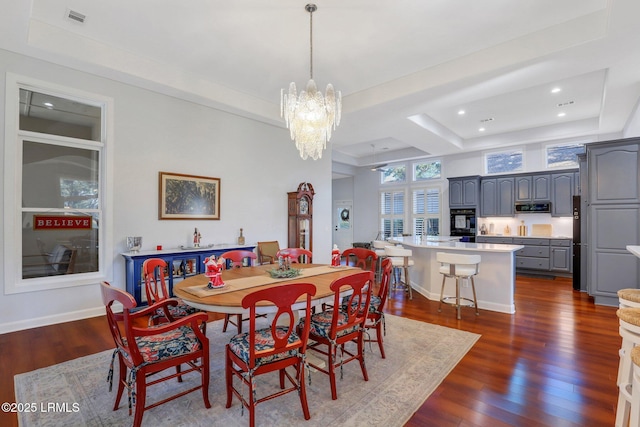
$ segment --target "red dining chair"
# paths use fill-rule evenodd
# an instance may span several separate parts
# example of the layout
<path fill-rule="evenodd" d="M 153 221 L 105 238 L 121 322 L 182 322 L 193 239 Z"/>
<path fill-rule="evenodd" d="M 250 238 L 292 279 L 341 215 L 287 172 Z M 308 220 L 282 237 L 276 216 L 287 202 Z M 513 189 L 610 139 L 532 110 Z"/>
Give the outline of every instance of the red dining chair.
<path fill-rule="evenodd" d="M 167 264 L 165 260 L 158 258 L 148 258 L 143 263 L 143 275 L 145 282 L 145 290 L 148 304 L 152 305 L 156 303 L 170 298 L 165 279 L 165 275 Z M 169 322 L 200 311 L 200 310 L 190 306 L 179 299 L 174 297 L 173 299 L 177 301 L 177 305 L 166 305 L 158 308 L 155 313 L 150 316 L 149 320 L 149 324 L 158 324 L 160 320 L 164 319 L 164 321 Z"/>
<path fill-rule="evenodd" d="M 299 396 L 305 420 L 310 419 L 304 377 L 304 363 L 309 330 L 309 318 L 311 310 L 311 298 L 316 294 L 316 286 L 308 283 L 293 283 L 256 291 L 244 297 L 242 301 L 242 307 L 250 310 L 249 331 L 245 333 L 234 336 L 226 346 L 226 368 L 225 373 L 227 396 L 226 408 L 230 408 L 234 395 L 240 400 L 241 404 L 249 409 L 250 427 L 255 427 L 255 409 L 257 404 L 296 390 Z M 255 377 L 273 371 L 279 371 L 280 387 L 273 393 L 257 399 Z M 262 301 L 266 301 L 277 307 L 277 312 L 268 327 L 256 330 L 257 304 Z M 294 315 L 292 307 L 302 296 L 306 296 L 304 327 L 295 329 L 294 324 Z M 234 377 L 242 384 L 238 389 L 233 385 Z M 292 366 L 295 370 L 294 375 L 285 369 Z M 285 388 L 285 379 L 289 381 L 290 387 Z M 246 386 L 247 392 L 241 390 Z"/>
<path fill-rule="evenodd" d="M 166 299 L 134 312 L 136 301 L 129 293 L 111 286 L 106 282 L 101 282 L 102 300 L 106 308 L 106 315 L 111 333 L 115 343 L 119 366 L 118 388 L 113 411 L 117 410 L 125 388 L 129 391 L 129 416 L 135 405 L 133 427 L 141 426 L 145 411 L 196 390 L 201 390 L 206 409 L 211 407 L 208 395 L 209 383 L 209 340 L 201 329 L 208 317 L 206 313 L 195 313 L 175 321 L 149 327 L 140 327 L 138 319 L 144 319 L 159 308 L 177 304 L 174 299 Z M 146 406 L 147 386 L 152 385 L 175 378 L 181 383 L 183 376 L 196 371 L 201 377 L 200 383 L 185 390 L 184 387 L 176 394 Z M 115 313 L 112 306 L 116 302 L 123 306 L 123 313 Z M 113 378 L 113 358 L 109 373 L 110 391 Z M 181 370 L 181 364 L 187 364 L 188 370 Z M 176 367 L 175 374 L 167 370 Z M 166 371 L 160 376 L 161 371 Z"/>
<path fill-rule="evenodd" d="M 312 315 L 309 321 L 309 342 L 308 349 L 314 351 L 327 357 L 326 369 L 310 362 L 309 365 L 318 371 L 329 375 L 332 399 L 337 399 L 336 375 L 335 370 L 339 367 L 342 373 L 342 365 L 352 361 L 359 361 L 364 380 L 369 381 L 364 359 L 364 336 L 365 324 L 368 314 L 374 280 L 374 273 L 369 271 L 357 273 L 334 280 L 331 285 L 331 289 L 334 293 L 334 300 L 333 307 L 341 307 L 341 293 L 350 293 L 344 308 L 327 310 Z M 350 342 L 355 343 L 358 349 L 354 352 L 344 346 Z M 301 331 L 306 327 L 306 320 L 302 319 L 298 326 Z M 339 349 L 340 356 L 336 357 Z"/>
<path fill-rule="evenodd" d="M 384 313 L 384 308 L 387 300 L 390 287 L 391 277 L 393 267 L 391 259 L 386 258 L 382 261 L 381 270 L 381 279 L 377 295 L 372 295 L 369 310 L 365 327 L 367 331 L 375 329 L 376 333 L 375 340 L 368 335 L 364 338 L 364 342 L 377 342 L 382 358 L 386 358 L 383 345 L 383 336 L 386 332 Z"/>
<path fill-rule="evenodd" d="M 311 264 L 312 262 L 312 252 L 308 250 L 301 248 L 286 248 L 278 251 L 276 255 L 276 260 L 281 256 L 288 256 L 291 263 L 299 263 L 301 262 Z"/>
<path fill-rule="evenodd" d="M 342 257 L 345 258 L 346 265 L 350 265 L 352 266 L 359 267 L 364 270 L 368 270 L 375 273 L 376 263 L 378 256 L 375 251 L 370 250 L 365 248 L 350 248 L 342 251 Z"/>
<path fill-rule="evenodd" d="M 220 257 L 229 262 L 230 268 L 242 268 L 246 263 L 249 267 L 253 266 L 258 256 L 253 251 L 245 250 L 231 250 L 220 255 Z M 223 332 L 226 332 L 229 324 L 233 324 L 237 327 L 238 333 L 242 333 L 242 326 L 243 322 L 248 320 L 248 318 L 242 318 L 242 314 L 237 314 L 233 315 L 236 320 L 232 320 L 230 314 L 225 314 L 225 317 L 223 327 Z M 226 266 L 226 263 L 222 264 Z"/>

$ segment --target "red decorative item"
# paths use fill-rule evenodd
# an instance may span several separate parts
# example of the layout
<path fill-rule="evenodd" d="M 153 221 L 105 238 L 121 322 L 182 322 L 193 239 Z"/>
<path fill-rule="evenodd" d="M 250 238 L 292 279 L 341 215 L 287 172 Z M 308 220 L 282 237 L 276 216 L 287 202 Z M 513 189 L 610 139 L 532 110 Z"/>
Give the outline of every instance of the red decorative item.
<path fill-rule="evenodd" d="M 221 277 L 221 273 L 223 269 L 222 264 L 216 261 L 215 256 L 205 258 L 204 263 L 206 267 L 205 276 L 210 279 L 207 287 L 211 289 L 221 288 L 225 285 Z"/>
<path fill-rule="evenodd" d="M 338 267 L 336 266 L 340 266 L 340 260 L 341 258 L 340 251 L 337 246 L 338 245 L 334 245 L 332 252 L 332 257 L 331 266 Z"/>

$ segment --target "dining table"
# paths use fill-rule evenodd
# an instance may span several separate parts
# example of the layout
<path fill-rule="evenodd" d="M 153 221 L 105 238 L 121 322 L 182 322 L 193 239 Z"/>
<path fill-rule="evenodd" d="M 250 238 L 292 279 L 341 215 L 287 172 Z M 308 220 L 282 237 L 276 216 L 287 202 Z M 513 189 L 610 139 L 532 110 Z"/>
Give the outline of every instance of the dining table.
<path fill-rule="evenodd" d="M 292 264 L 291 268 L 299 271 L 299 276 L 288 278 L 272 277 L 271 271 L 278 269 L 276 263 L 223 270 L 221 274 L 224 286 L 218 289 L 211 289 L 207 286 L 209 282 L 209 278 L 203 274 L 191 276 L 174 285 L 173 290 L 174 295 L 180 298 L 187 304 L 201 310 L 229 314 L 247 314 L 249 310 L 242 307 L 242 299 L 247 295 L 257 290 L 292 283 L 310 283 L 316 286 L 316 293 L 312 300 L 312 305 L 318 306 L 324 303 L 333 304 L 334 293 L 329 286 L 335 280 L 362 271 L 360 268 L 342 265 L 337 267 L 324 264 Z M 257 304 L 256 313 L 261 314 L 274 313 L 278 309 L 265 300 Z M 303 309 L 305 305 L 306 297 L 302 296 L 293 307 L 294 310 Z"/>

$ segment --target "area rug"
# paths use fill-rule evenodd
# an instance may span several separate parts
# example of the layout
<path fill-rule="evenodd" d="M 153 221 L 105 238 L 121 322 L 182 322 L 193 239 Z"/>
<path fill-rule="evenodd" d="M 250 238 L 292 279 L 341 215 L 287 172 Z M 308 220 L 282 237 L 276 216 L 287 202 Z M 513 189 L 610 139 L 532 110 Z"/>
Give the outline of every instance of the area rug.
<path fill-rule="evenodd" d="M 328 425 L 351 426 L 403 426 L 481 336 L 475 334 L 386 314 L 385 359 L 381 358 L 376 344 L 367 345 L 366 357 L 369 379 L 365 383 L 357 361 L 344 365 L 343 379 L 337 383 L 338 400 L 332 401 L 328 376 L 319 372 L 311 372 L 311 384 L 307 389 L 311 420 L 304 421 L 297 393 L 291 393 L 258 405 L 256 414 L 257 426 L 324 426 Z M 24 427 L 39 426 L 124 426 L 132 424 L 133 418 L 128 416 L 126 392 L 117 411 L 112 411 L 116 386 L 110 394 L 106 381 L 112 350 L 99 353 L 15 376 L 16 402 L 35 402 L 38 407 L 36 411 L 19 413 L 19 424 Z M 241 406 L 235 397 L 232 408 L 225 409 L 226 397 L 224 381 L 224 346 L 235 333 L 231 331 L 221 333 L 222 320 L 207 325 L 207 332 L 212 348 L 211 357 L 210 409 L 205 408 L 199 391 L 190 394 L 145 412 L 142 425 L 155 426 L 246 426 L 249 422 L 247 409 L 241 415 Z M 178 386 L 178 382 L 168 381 L 148 389 L 147 403 L 160 400 Z M 259 376 L 258 396 L 266 394 L 278 387 L 277 374 L 272 375 Z M 198 375 L 185 376 L 182 387 L 198 382 Z"/>

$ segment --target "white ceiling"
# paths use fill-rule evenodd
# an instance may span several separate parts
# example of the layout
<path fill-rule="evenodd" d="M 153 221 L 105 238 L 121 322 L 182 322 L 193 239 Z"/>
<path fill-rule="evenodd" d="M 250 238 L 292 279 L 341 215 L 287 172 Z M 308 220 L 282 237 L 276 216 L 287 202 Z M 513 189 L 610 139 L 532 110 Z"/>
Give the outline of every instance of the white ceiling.
<path fill-rule="evenodd" d="M 621 133 L 640 96 L 640 0 L 395 0 L 317 0 L 318 9 L 313 16 L 314 79 L 321 89 L 331 82 L 343 95 L 343 118 L 330 143 L 333 161 L 357 167 L 374 163 L 372 145 L 376 146 L 376 162 L 389 162 L 430 155 L 436 156 L 531 142 L 576 139 L 587 141 Z M 0 47 L 246 116 L 283 128 L 283 138 L 289 138 L 279 114 L 280 90 L 294 80 L 300 89 L 309 78 L 309 14 L 304 10 L 306 0 L 192 0 L 185 2 L 162 0 L 113 0 L 98 2 L 75 0 L 1 0 Z M 69 9 L 87 16 L 83 24 L 67 18 Z M 555 86 L 563 90 L 552 95 Z"/>

